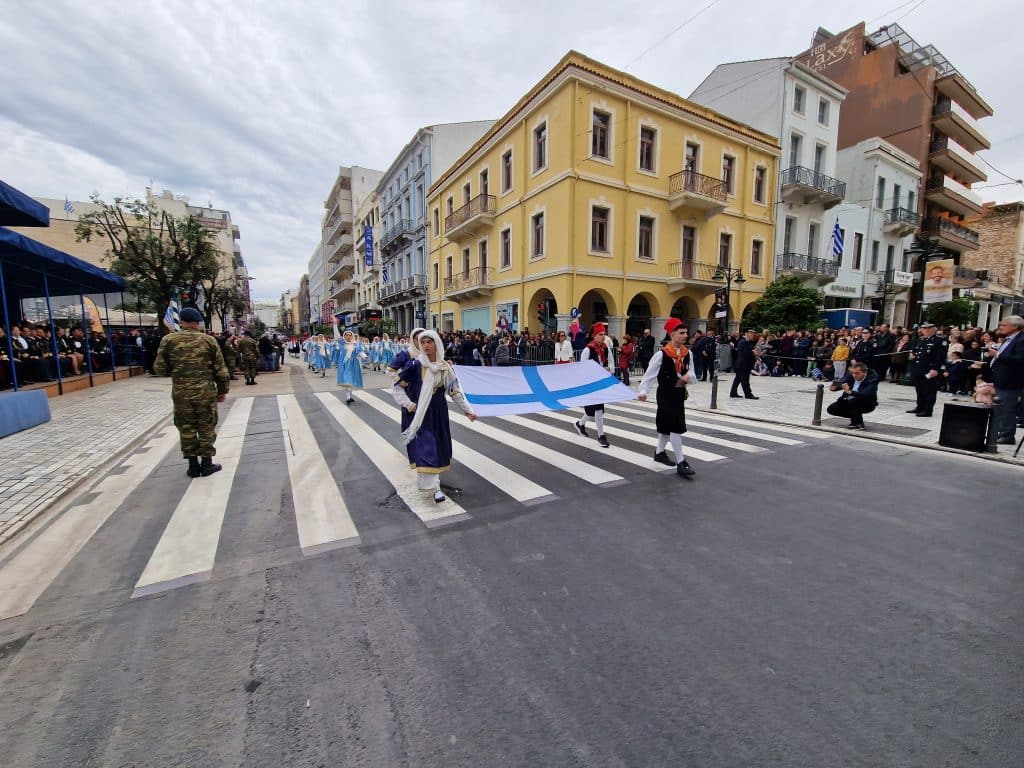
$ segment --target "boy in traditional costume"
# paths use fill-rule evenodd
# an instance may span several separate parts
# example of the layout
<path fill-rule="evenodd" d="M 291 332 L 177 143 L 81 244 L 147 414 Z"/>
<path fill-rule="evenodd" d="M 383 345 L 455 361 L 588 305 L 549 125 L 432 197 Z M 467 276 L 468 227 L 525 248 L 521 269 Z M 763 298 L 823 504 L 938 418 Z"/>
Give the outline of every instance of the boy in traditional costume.
<path fill-rule="evenodd" d="M 610 344 L 606 342 L 606 326 L 602 323 L 595 323 L 592 328 L 593 337 L 592 342 L 582 350 L 580 361 L 594 360 L 611 374 L 614 375 L 613 353 Z M 597 435 L 597 441 L 600 446 L 608 448 L 610 444 L 604 433 L 604 403 L 584 406 L 584 416 L 579 420 L 575 422 L 575 427 L 580 434 L 587 438 L 586 424 L 589 418 L 594 418 Z"/>
<path fill-rule="evenodd" d="M 657 381 L 656 399 L 657 403 L 656 420 L 658 442 L 654 460 L 669 466 L 675 465 L 679 476 L 692 477 L 696 473 L 684 458 L 682 446 L 682 433 L 686 432 L 685 413 L 686 385 L 691 381 L 689 352 L 686 346 L 687 330 L 678 318 L 668 318 L 663 329 L 669 334 L 669 342 L 653 356 L 639 385 L 638 399 L 645 402 L 651 382 Z M 668 457 L 665 448 L 670 440 L 674 453 L 674 461 Z"/>

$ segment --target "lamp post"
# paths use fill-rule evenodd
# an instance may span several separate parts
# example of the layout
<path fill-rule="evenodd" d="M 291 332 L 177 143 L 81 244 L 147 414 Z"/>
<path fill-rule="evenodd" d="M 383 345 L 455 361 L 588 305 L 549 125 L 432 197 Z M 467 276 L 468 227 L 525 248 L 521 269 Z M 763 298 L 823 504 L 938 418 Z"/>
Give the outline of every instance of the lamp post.
<path fill-rule="evenodd" d="M 725 296 L 725 332 L 728 333 L 729 329 L 729 315 L 731 303 L 731 286 L 734 281 L 740 287 L 746 280 L 741 269 L 719 264 L 716 268 L 713 279 L 717 281 L 726 281 Z"/>

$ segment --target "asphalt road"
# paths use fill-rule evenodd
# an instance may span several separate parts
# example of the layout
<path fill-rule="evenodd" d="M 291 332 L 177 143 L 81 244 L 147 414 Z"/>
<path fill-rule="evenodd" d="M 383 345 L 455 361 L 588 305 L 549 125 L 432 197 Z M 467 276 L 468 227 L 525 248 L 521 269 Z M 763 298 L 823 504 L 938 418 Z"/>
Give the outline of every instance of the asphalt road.
<path fill-rule="evenodd" d="M 256 397 L 220 537 L 212 579 L 132 600 L 132 591 L 187 486 L 175 454 L 146 476 L 23 615 L 0 620 L 0 764 L 7 766 L 717 766 L 1001 766 L 1024 765 L 1024 659 L 1022 607 L 1024 544 L 1020 469 L 948 455 L 833 437 L 700 463 L 695 481 L 641 469 L 562 443 L 551 447 L 624 476 L 620 484 L 591 485 L 456 426 L 456 436 L 553 490 L 558 499 L 527 506 L 460 467 L 445 480 L 462 487 L 466 519 L 428 529 L 407 508 L 359 447 L 392 429 L 386 416 L 361 403 L 351 407 L 369 428 L 357 435 L 338 428 L 303 379 L 294 391 L 360 532 L 359 544 L 304 557 L 299 546 L 282 430 L 274 397 Z M 532 433 L 507 423 L 501 429 L 524 438 Z"/>

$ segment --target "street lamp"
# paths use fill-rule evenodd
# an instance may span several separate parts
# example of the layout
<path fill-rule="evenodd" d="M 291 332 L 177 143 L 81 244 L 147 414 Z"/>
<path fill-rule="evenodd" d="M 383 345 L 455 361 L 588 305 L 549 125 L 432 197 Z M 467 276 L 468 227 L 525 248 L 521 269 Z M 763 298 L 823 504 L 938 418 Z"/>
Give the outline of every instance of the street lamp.
<path fill-rule="evenodd" d="M 740 287 L 746 280 L 740 268 L 733 268 L 719 264 L 716 269 L 712 279 L 726 282 L 725 295 L 725 314 L 724 321 L 725 332 L 728 333 L 729 329 L 729 313 L 731 302 L 731 286 L 734 281 Z"/>

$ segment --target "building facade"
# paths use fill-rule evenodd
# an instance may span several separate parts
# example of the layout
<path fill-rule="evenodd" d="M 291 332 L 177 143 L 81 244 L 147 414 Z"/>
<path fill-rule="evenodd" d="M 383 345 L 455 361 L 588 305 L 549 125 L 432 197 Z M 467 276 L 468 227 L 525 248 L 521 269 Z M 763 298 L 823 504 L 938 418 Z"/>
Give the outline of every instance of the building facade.
<path fill-rule="evenodd" d="M 657 333 L 668 315 L 684 318 L 693 328 L 724 322 L 713 309 L 716 292 L 726 286 L 726 271 L 742 273 L 731 294 L 729 322 L 761 295 L 772 273 L 774 187 L 756 181 L 776 177 L 779 148 L 777 139 L 572 51 L 432 185 L 429 195 L 429 322 L 440 329 L 567 328 L 576 314 L 584 325 L 606 320 L 613 336 L 650 327 Z"/>
<path fill-rule="evenodd" d="M 427 289 L 427 236 L 426 193 L 437 174 L 444 171 L 493 125 L 493 121 L 468 122 L 433 125 L 420 129 L 399 153 L 380 181 L 378 192 L 381 225 L 378 241 L 382 264 L 381 271 L 380 301 L 386 316 L 394 320 L 398 333 L 407 333 L 415 326 L 424 324 L 426 317 Z"/>
<path fill-rule="evenodd" d="M 810 287 L 822 287 L 835 280 L 838 268 L 831 246 L 830 212 L 846 198 L 846 183 L 838 178 L 836 170 L 840 111 L 846 95 L 846 89 L 790 57 L 720 64 L 689 97 L 694 100 L 780 139 L 782 151 L 780 175 L 765 182 L 776 186 L 779 205 L 774 246 L 776 274 L 796 274 Z"/>
<path fill-rule="evenodd" d="M 325 212 L 322 224 L 322 243 L 326 303 L 330 301 L 327 323 L 332 322 L 332 315 L 341 315 L 340 321 L 343 326 L 353 324 L 356 319 L 356 285 L 353 279 L 355 271 L 355 236 L 354 231 L 355 213 L 374 190 L 381 177 L 381 172 L 357 166 L 346 167 L 342 165 L 324 204 Z"/>
<path fill-rule="evenodd" d="M 847 201 L 838 206 L 826 223 L 830 243 L 834 225 L 838 223 L 843 247 L 836 281 L 823 286 L 826 308 L 852 307 L 878 310 L 880 319 L 896 325 L 906 325 L 908 320 L 908 303 L 912 280 L 907 250 L 912 246 L 918 218 L 912 215 L 921 180 L 920 166 L 917 160 L 888 142 L 873 137 L 838 152 L 837 175 L 847 182 Z"/>
<path fill-rule="evenodd" d="M 368 320 L 368 312 L 380 310 L 380 256 L 377 238 L 380 231 L 380 212 L 379 199 L 376 190 L 368 195 L 356 212 L 355 218 L 356 224 L 355 266 L 353 279 L 356 292 L 356 306 L 360 321 Z"/>
<path fill-rule="evenodd" d="M 924 190 L 915 200 L 903 202 L 892 210 L 896 216 L 904 208 L 920 215 L 919 234 L 937 244 L 961 267 L 966 263 L 965 255 L 979 250 L 979 233 L 969 225 L 969 220 L 982 212 L 982 199 L 970 189 L 971 184 L 986 181 L 987 175 L 975 153 L 992 146 L 978 121 L 993 114 L 993 110 L 973 86 L 933 45 L 921 45 L 897 24 L 887 25 L 868 35 L 863 22 L 837 35 L 819 28 L 813 39 L 812 48 L 799 57 L 807 66 L 841 84 L 848 92 L 839 129 L 839 147 L 846 148 L 873 137 L 882 137 L 920 162 Z M 969 288 L 974 282 L 959 275 L 955 278 L 955 289 Z M 916 262 L 911 269 L 921 273 L 923 265 Z M 919 303 L 919 294 L 915 291 L 914 303 Z"/>
<path fill-rule="evenodd" d="M 986 203 L 981 214 L 969 220 L 968 225 L 979 233 L 979 250 L 965 255 L 963 278 L 973 280 L 975 284 L 962 290 L 961 294 L 973 299 L 978 305 L 977 325 L 993 330 L 1002 318 L 1011 315 L 1024 315 L 1024 201 L 1002 204 Z"/>
<path fill-rule="evenodd" d="M 309 315 L 305 320 L 308 327 L 326 324 L 330 324 L 333 311 L 333 303 L 328 292 L 328 283 L 326 271 L 326 260 L 324 254 L 324 243 L 320 242 L 315 247 L 307 265 L 308 285 L 308 303 Z"/>

